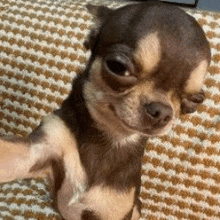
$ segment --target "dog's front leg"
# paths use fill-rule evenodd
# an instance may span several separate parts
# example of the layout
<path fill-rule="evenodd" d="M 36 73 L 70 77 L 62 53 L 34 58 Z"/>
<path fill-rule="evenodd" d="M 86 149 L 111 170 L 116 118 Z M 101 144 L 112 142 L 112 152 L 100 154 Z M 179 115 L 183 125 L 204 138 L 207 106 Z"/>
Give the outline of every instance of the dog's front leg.
<path fill-rule="evenodd" d="M 30 141 L 27 139 L 22 138 L 18 137 L 8 136 L 1 136 L 0 139 L 0 182 L 4 182 L 13 180 L 17 178 L 26 178 L 28 175 L 29 171 L 31 167 L 35 162 L 36 161 L 34 151 L 31 147 Z"/>
<path fill-rule="evenodd" d="M 43 120 L 41 124 L 27 139 L 19 137 L 7 136 L 0 136 L 0 182 L 4 182 L 13 180 L 19 178 L 27 178 L 39 176 L 44 176 L 49 174 L 53 178 L 54 171 L 51 169 L 55 163 L 63 160 L 67 161 L 71 159 L 73 169 L 71 170 L 79 169 L 79 157 L 74 136 L 70 132 L 61 119 L 53 114 L 48 116 Z M 74 155 L 73 156 L 69 159 L 70 155 Z"/>
<path fill-rule="evenodd" d="M 51 166 L 53 161 L 59 157 L 59 153 L 55 156 L 54 150 L 49 150 L 43 140 L 39 140 L 39 143 L 33 143 L 30 137 L 26 138 L 11 136 L 1 136 L 0 139 L 0 182 L 6 182 L 11 181 L 15 179 L 29 178 L 34 177 L 40 177 L 51 176 Z M 36 166 L 41 166 L 40 163 L 45 165 L 43 169 L 35 169 Z"/>
<path fill-rule="evenodd" d="M 58 206 L 65 220 L 138 220 L 140 217 L 137 207 L 134 207 L 135 188 L 130 188 L 132 189 L 122 191 L 114 189 L 109 186 L 95 186 L 86 191 L 76 203 L 75 200 L 71 201 L 66 205 L 63 203 Z"/>

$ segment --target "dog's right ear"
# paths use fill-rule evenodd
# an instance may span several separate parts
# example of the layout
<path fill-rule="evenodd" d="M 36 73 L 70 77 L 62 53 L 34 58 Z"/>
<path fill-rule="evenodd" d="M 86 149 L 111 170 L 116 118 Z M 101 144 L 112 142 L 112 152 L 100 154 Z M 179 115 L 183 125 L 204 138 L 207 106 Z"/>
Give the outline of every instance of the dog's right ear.
<path fill-rule="evenodd" d="M 102 25 L 106 19 L 109 14 L 114 10 L 104 6 L 99 6 L 88 4 L 86 7 L 90 13 L 94 16 L 95 27 L 91 30 L 85 42 L 84 41 L 84 45 L 87 49 L 91 49 L 94 47 L 97 36 L 98 36 L 99 30 Z"/>

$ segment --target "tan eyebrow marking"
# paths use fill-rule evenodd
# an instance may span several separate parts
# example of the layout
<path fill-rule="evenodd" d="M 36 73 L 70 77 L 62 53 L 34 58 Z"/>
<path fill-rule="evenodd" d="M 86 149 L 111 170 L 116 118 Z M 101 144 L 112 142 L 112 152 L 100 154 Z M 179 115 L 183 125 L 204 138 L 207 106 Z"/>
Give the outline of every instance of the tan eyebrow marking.
<path fill-rule="evenodd" d="M 161 46 L 157 31 L 153 33 L 149 34 L 141 39 L 138 44 L 137 48 L 135 52 L 135 57 L 138 62 L 139 62 L 145 73 L 148 72 L 146 73 L 152 72 L 159 62 L 161 58 Z"/>

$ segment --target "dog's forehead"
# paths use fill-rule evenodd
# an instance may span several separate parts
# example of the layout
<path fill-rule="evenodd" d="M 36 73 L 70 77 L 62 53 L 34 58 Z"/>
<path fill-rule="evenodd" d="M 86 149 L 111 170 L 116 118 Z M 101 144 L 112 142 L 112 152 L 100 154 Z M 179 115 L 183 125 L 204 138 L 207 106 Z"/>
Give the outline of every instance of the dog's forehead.
<path fill-rule="evenodd" d="M 147 34 L 153 29 L 157 29 L 153 22 L 155 14 L 150 13 L 150 7 L 156 7 L 156 5 L 142 4 L 136 4 L 132 5 L 128 5 L 124 7 L 112 11 L 107 17 L 104 21 L 99 33 L 98 52 L 102 53 L 106 49 L 104 48 L 115 44 L 119 44 L 121 43 L 125 44 L 134 49 L 136 46 L 137 41 Z"/>
<path fill-rule="evenodd" d="M 177 7 L 169 6 L 165 4 L 152 3 L 148 3 L 141 4 L 136 4 L 113 10 L 104 21 L 100 29 L 99 35 L 95 50 L 95 54 L 104 58 L 114 47 L 114 53 L 121 52 L 126 52 L 130 58 L 132 57 L 139 73 L 136 74 L 142 78 L 150 78 L 155 82 L 155 86 L 168 91 L 171 87 L 187 91 L 192 92 L 193 83 L 199 78 L 196 89 L 193 90 L 198 90 L 205 75 L 210 59 L 210 50 L 203 30 L 193 18 Z M 126 50 L 122 49 L 127 48 Z"/>

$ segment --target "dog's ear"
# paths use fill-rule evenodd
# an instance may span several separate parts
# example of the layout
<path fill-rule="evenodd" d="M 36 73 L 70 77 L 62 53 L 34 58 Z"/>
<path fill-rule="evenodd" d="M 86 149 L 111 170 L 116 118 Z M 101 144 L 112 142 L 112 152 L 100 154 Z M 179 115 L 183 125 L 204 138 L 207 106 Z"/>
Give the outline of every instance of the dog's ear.
<path fill-rule="evenodd" d="M 196 94 L 192 94 L 188 95 L 182 99 L 181 109 L 181 113 L 184 114 L 192 113 L 195 112 L 199 104 L 200 105 L 203 101 L 205 96 L 203 91 L 200 92 Z"/>
<path fill-rule="evenodd" d="M 100 6 L 89 4 L 87 5 L 86 6 L 86 7 L 91 14 L 97 19 L 98 19 L 98 22 L 103 22 L 105 19 L 113 9 L 111 9 L 105 6 Z"/>
<path fill-rule="evenodd" d="M 84 45 L 87 49 L 91 49 L 94 47 L 97 36 L 98 36 L 99 30 L 102 25 L 106 19 L 107 17 L 113 10 L 107 7 L 103 6 L 99 6 L 88 4 L 86 6 L 88 10 L 94 17 L 95 26 L 90 32 L 85 42 L 84 41 Z"/>

